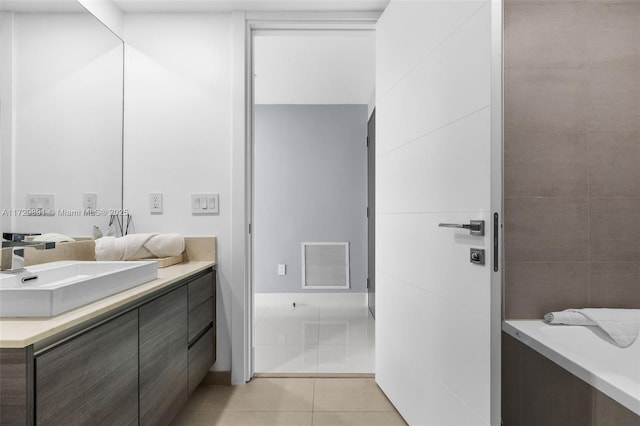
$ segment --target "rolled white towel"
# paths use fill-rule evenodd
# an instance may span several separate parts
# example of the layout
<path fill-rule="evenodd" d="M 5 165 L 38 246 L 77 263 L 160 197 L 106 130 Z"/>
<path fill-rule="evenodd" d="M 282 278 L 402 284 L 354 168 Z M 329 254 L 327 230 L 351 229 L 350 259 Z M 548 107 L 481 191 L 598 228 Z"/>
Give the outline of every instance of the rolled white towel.
<path fill-rule="evenodd" d="M 573 325 L 577 325 L 592 326 L 596 324 L 581 313 L 571 310 L 547 313 L 544 317 L 545 322 L 552 324 Z"/>
<path fill-rule="evenodd" d="M 545 315 L 544 320 L 551 324 L 597 326 L 601 329 L 619 346 L 624 348 L 630 346 L 636 339 L 640 332 L 640 309 L 619 309 L 597 308 L 586 308 L 584 309 L 569 309 L 559 312 L 552 312 Z"/>
<path fill-rule="evenodd" d="M 144 248 L 150 252 L 154 256 L 159 258 L 166 257 L 176 256 L 182 253 L 185 249 L 185 245 L 184 238 L 177 234 L 158 234 L 151 238 L 144 244 Z"/>
<path fill-rule="evenodd" d="M 118 261 L 176 256 L 182 253 L 185 247 L 183 237 L 176 234 L 131 234 L 120 238 L 112 237 L 108 236 L 97 239 L 95 248 L 96 260 L 101 261 Z"/>

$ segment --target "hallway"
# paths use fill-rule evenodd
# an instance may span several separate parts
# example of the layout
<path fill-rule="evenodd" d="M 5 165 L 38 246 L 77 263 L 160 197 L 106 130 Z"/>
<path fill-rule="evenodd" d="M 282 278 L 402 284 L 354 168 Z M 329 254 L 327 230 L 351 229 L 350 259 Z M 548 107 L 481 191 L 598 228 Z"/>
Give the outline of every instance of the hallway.
<path fill-rule="evenodd" d="M 256 305 L 255 352 L 255 372 L 260 373 L 365 373 L 374 374 L 375 345 L 374 320 L 366 306 L 340 307 L 315 306 L 305 305 L 294 308 L 290 306 Z"/>

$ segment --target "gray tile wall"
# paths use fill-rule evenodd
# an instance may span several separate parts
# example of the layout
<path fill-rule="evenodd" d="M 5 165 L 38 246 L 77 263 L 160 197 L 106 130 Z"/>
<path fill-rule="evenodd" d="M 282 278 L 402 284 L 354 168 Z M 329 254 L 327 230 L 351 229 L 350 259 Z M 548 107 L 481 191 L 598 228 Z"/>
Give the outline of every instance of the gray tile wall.
<path fill-rule="evenodd" d="M 505 0 L 505 81 L 504 201 L 505 217 L 505 318 L 541 318 L 546 312 L 574 307 L 607 307 L 640 308 L 640 0 L 575 1 Z"/>
<path fill-rule="evenodd" d="M 540 354 L 504 332 L 502 343 L 502 418 L 504 426 L 530 426 L 551 425 L 574 426 L 640 426 L 640 417 L 634 413 Z"/>

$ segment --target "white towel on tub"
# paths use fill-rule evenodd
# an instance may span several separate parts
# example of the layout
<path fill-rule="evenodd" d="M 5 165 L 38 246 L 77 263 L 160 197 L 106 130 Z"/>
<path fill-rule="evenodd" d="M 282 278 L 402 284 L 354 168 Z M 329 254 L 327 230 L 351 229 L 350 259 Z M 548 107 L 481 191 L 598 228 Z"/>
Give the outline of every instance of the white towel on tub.
<path fill-rule="evenodd" d="M 95 241 L 95 248 L 96 260 L 101 261 L 118 261 L 176 256 L 182 253 L 185 247 L 184 238 L 176 234 L 131 234 L 118 238 L 109 236 L 100 238 Z"/>
<path fill-rule="evenodd" d="M 596 326 L 600 327 L 619 347 L 627 347 L 631 345 L 640 333 L 640 309 L 619 309 L 597 308 L 586 308 L 582 309 L 569 309 L 562 311 L 549 313 L 544 316 L 545 321 L 552 324 Z"/>

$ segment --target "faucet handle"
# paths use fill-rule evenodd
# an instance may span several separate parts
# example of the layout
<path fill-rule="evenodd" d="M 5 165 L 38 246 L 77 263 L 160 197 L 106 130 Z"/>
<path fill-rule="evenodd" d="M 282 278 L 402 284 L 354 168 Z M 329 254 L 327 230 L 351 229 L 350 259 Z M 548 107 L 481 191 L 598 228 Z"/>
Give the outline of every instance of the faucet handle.
<path fill-rule="evenodd" d="M 12 248 L 11 269 L 7 271 L 13 273 L 20 272 L 24 271 L 24 247 L 18 246 Z"/>

